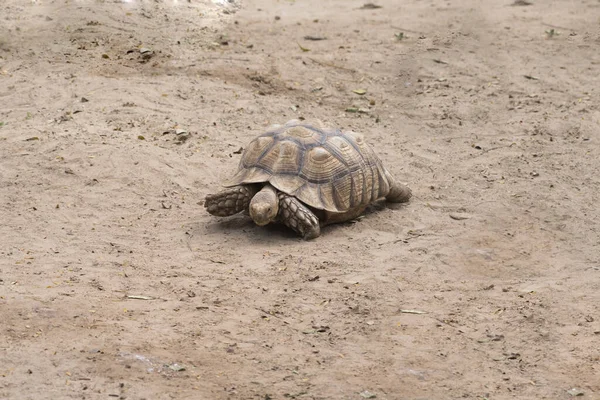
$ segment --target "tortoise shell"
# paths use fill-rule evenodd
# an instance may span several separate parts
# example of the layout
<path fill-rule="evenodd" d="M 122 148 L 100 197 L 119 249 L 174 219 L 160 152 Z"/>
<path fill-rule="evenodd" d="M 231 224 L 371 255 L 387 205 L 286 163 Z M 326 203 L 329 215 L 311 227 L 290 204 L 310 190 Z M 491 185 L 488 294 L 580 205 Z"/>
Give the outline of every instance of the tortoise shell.
<path fill-rule="evenodd" d="M 268 182 L 280 191 L 297 198 L 312 208 L 334 212 L 344 212 L 362 207 L 387 195 L 390 191 L 389 174 L 371 148 L 364 140 L 362 135 L 354 132 L 320 128 L 294 120 L 282 126 L 275 126 L 268 132 L 252 140 L 244 151 L 236 175 L 223 186 L 228 187 L 244 184 Z"/>

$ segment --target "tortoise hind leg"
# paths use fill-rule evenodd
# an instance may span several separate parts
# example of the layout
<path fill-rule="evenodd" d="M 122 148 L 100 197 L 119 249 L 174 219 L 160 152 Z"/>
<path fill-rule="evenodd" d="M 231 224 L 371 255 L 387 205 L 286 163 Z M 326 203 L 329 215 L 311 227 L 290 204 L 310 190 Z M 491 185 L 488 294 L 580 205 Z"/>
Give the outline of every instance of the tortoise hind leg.
<path fill-rule="evenodd" d="M 352 220 L 357 218 L 366 210 L 366 206 L 361 206 L 350 210 L 345 212 L 337 213 L 329 212 L 325 211 L 325 220 L 322 224 L 322 226 L 333 224 L 340 223 Z"/>
<path fill-rule="evenodd" d="M 390 190 L 385 199 L 390 202 L 399 203 L 408 202 L 412 195 L 410 188 L 405 185 L 398 182 L 394 179 L 388 171 L 384 171 L 389 184 Z"/>
<path fill-rule="evenodd" d="M 306 206 L 296 198 L 281 192 L 278 192 L 279 208 L 278 218 L 281 222 L 301 235 L 306 240 L 314 239 L 320 235 L 320 229 L 319 220 L 315 214 Z"/>
<path fill-rule="evenodd" d="M 252 198 L 258 191 L 256 187 L 248 185 L 238 185 L 215 194 L 210 194 L 206 196 L 204 206 L 210 214 L 223 217 L 230 216 L 245 210 L 249 207 L 250 202 Z"/>

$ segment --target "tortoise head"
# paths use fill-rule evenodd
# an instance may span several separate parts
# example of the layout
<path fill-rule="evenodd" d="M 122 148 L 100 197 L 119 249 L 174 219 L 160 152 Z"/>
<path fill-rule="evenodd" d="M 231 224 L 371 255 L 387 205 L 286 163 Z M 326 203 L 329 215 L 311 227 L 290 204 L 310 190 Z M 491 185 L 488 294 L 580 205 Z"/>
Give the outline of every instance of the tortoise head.
<path fill-rule="evenodd" d="M 278 213 L 278 199 L 276 189 L 267 183 L 253 198 L 250 203 L 249 210 L 250 216 L 257 225 L 262 226 L 274 221 L 277 217 Z"/>

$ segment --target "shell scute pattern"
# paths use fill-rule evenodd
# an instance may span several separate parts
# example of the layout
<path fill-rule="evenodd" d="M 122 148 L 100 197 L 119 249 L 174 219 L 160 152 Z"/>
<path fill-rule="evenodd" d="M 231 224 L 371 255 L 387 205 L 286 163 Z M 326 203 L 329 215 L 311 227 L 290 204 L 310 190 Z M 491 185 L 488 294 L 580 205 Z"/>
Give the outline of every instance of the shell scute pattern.
<path fill-rule="evenodd" d="M 360 134 L 353 132 L 343 132 L 339 130 L 324 130 L 295 120 L 255 138 L 244 151 L 236 175 L 224 186 L 231 187 L 237 185 L 251 183 L 269 182 L 280 191 L 297 198 L 304 203 L 314 208 L 335 212 L 342 212 L 363 206 L 387 195 L 390 189 L 385 169 L 377 156 Z"/>

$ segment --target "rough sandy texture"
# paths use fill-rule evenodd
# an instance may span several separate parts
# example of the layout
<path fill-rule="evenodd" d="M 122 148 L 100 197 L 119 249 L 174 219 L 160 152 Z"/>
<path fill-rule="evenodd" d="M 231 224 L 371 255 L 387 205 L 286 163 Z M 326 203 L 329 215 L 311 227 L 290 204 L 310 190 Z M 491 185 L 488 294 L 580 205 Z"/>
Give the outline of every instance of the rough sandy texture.
<path fill-rule="evenodd" d="M 382 8 L 362 10 L 363 0 L 249 0 L 224 6 L 207 2 L 142 1 L 4 0 L 0 6 L 0 351 L 0 399 L 364 399 L 509 399 L 569 399 L 577 388 L 585 399 L 600 399 L 600 109 L 600 2 L 531 0 L 534 4 L 512 6 L 510 1 L 376 0 Z M 301 117 L 363 132 L 392 173 L 412 187 L 415 197 L 407 206 L 375 205 L 360 221 L 325 228 L 321 238 L 305 243 L 283 227 L 256 227 L 243 215 L 223 220 L 206 214 L 201 200 L 234 172 L 240 156 L 237 151 L 269 125 Z M 303 38 L 308 35 L 327 38 L 316 42 Z"/>

